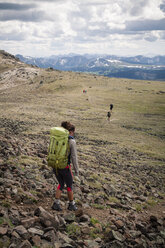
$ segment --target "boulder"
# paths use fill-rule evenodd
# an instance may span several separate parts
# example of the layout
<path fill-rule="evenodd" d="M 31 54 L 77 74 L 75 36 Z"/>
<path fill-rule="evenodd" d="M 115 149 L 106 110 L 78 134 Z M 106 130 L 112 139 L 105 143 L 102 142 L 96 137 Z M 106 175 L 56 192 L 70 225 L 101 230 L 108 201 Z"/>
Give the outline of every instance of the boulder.
<path fill-rule="evenodd" d="M 18 247 L 19 248 L 32 248 L 32 247 L 31 243 L 27 240 L 23 241 Z"/>
<path fill-rule="evenodd" d="M 38 216 L 40 218 L 40 222 L 41 222 L 43 226 L 47 227 L 51 227 L 51 226 L 55 228 L 55 229 L 59 229 L 58 228 L 60 224 L 58 217 L 51 214 L 40 206 L 41 207 L 39 207 L 34 211 L 34 215 Z"/>
<path fill-rule="evenodd" d="M 39 222 L 39 217 L 35 216 L 36 217 L 32 217 L 27 219 L 22 220 L 21 223 L 25 228 L 29 228 L 35 225 L 35 223 Z"/>
<path fill-rule="evenodd" d="M 42 236 L 44 233 L 44 231 L 40 229 L 32 227 L 28 229 L 28 231 L 31 235 L 35 236 L 34 235 Z"/>
<path fill-rule="evenodd" d="M 29 233 L 28 232 L 23 225 L 18 225 L 20 226 L 15 227 L 13 231 L 14 231 L 19 234 L 22 238 L 27 239 L 29 238 Z"/>
<path fill-rule="evenodd" d="M 0 236 L 6 235 L 8 230 L 8 229 L 7 225 L 6 227 L 0 226 Z"/>
<path fill-rule="evenodd" d="M 117 231 L 111 230 L 109 233 L 109 239 L 111 240 L 115 240 L 113 239 L 120 241 L 120 242 L 124 242 L 125 238 L 124 237 L 121 233 Z"/>

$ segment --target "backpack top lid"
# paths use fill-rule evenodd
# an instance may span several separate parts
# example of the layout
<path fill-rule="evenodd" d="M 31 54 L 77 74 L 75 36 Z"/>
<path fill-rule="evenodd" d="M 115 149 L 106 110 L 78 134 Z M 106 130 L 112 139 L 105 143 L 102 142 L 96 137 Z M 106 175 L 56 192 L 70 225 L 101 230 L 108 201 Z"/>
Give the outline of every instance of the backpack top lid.
<path fill-rule="evenodd" d="M 68 135 L 69 135 L 69 131 L 66 129 L 62 127 L 52 127 L 50 130 L 50 135 L 53 136 L 57 136 L 62 137 Z"/>

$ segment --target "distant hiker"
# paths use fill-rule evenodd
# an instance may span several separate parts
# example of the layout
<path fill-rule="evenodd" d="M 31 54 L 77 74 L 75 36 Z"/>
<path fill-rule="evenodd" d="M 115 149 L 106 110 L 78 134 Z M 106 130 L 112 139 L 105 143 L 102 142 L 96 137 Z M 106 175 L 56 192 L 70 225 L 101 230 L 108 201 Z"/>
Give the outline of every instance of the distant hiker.
<path fill-rule="evenodd" d="M 108 117 L 108 121 L 110 121 L 111 114 L 110 111 L 108 111 L 107 116 Z"/>
<path fill-rule="evenodd" d="M 75 180 L 79 181 L 79 169 L 77 155 L 76 143 L 74 137 L 75 130 L 75 126 L 70 123 L 70 122 L 65 121 L 61 123 L 61 127 L 57 128 L 56 128 L 62 136 L 62 131 L 66 137 L 68 145 L 68 148 L 64 149 L 66 150 L 65 154 L 68 156 L 62 161 L 63 165 L 59 166 L 60 167 L 55 167 L 55 163 L 60 164 L 60 158 L 54 162 L 51 159 L 51 154 L 50 157 L 51 162 L 48 155 L 48 164 L 52 162 L 54 165 L 53 172 L 54 172 L 59 184 L 56 190 L 55 196 L 55 200 L 52 207 L 53 210 L 62 211 L 60 204 L 60 200 L 61 194 L 64 188 L 65 183 L 67 187 L 67 193 L 69 201 L 68 210 L 74 211 L 78 209 L 73 199 L 73 192 L 72 188 L 73 180 L 73 175 L 71 169 L 71 162 L 72 162 L 75 173 Z M 65 146 L 65 141 L 62 141 L 62 148 L 55 148 L 54 153 L 52 156 L 56 156 L 56 150 L 60 150 L 61 151 Z M 57 145 L 59 146 L 61 141 L 57 141 Z M 56 143 L 56 138 L 53 143 L 53 144 Z M 50 144 L 50 149 L 52 149 L 51 145 Z"/>
<path fill-rule="evenodd" d="M 113 104 L 110 104 L 110 110 L 112 113 L 113 105 Z"/>

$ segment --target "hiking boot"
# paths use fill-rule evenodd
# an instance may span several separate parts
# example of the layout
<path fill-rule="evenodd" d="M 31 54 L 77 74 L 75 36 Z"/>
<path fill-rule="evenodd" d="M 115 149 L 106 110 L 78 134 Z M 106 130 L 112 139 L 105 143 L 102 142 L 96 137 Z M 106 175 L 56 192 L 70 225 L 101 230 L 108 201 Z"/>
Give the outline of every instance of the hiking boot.
<path fill-rule="evenodd" d="M 60 208 L 60 204 L 59 204 L 55 202 L 54 201 L 52 208 L 54 210 L 58 211 L 62 211 L 61 206 Z"/>
<path fill-rule="evenodd" d="M 76 211 L 77 209 L 77 208 L 76 204 L 69 203 L 68 208 L 68 210 L 72 211 Z"/>

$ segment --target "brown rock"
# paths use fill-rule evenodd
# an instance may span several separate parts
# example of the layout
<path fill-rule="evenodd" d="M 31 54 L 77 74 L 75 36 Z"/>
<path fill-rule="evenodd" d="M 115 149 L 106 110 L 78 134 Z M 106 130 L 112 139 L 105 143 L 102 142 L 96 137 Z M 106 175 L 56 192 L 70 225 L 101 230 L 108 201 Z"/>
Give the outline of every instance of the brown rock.
<path fill-rule="evenodd" d="M 113 239 L 120 241 L 120 242 L 124 242 L 125 239 L 123 235 L 117 231 L 111 230 L 109 234 L 110 241 L 111 240 L 115 240 Z"/>
<path fill-rule="evenodd" d="M 38 247 L 40 247 L 41 241 L 41 240 L 40 236 L 36 235 L 33 237 L 32 238 L 33 244 Z"/>
<path fill-rule="evenodd" d="M 32 246 L 28 240 L 24 240 L 26 241 L 23 241 L 19 247 L 20 248 L 32 248 Z"/>
<path fill-rule="evenodd" d="M 41 207 L 39 207 L 34 211 L 34 215 L 38 216 L 40 218 L 40 222 L 45 226 L 48 227 L 52 226 L 56 228 L 56 230 L 59 226 L 60 225 L 58 217 L 51 214 L 40 206 Z"/>
<path fill-rule="evenodd" d="M 27 219 L 21 221 L 21 223 L 25 228 L 29 228 L 35 224 L 37 222 L 39 222 L 39 218 L 35 216 L 36 217 L 34 217 Z"/>
<path fill-rule="evenodd" d="M 102 229 L 102 225 L 100 223 L 96 223 L 95 225 L 95 229 L 96 227 L 101 233 Z"/>
<path fill-rule="evenodd" d="M 78 217 L 82 216 L 83 214 L 83 210 L 82 209 L 78 209 L 75 213 L 75 216 Z"/>
<path fill-rule="evenodd" d="M 22 237 L 25 239 L 26 239 L 30 236 L 29 235 L 27 231 L 24 226 L 21 225 L 14 228 L 15 233 L 16 232 Z"/>
<path fill-rule="evenodd" d="M 116 220 L 118 221 L 114 221 L 116 222 L 114 223 L 117 227 L 119 229 L 123 228 L 124 224 L 121 220 Z"/>
<path fill-rule="evenodd" d="M 153 222 L 157 222 L 157 217 L 153 215 L 150 216 L 150 221 Z"/>
<path fill-rule="evenodd" d="M 44 231 L 40 230 L 41 229 L 31 227 L 31 228 L 28 229 L 28 232 L 33 235 L 35 235 L 42 236 L 44 233 Z"/>
<path fill-rule="evenodd" d="M 82 227 L 81 230 L 82 234 L 89 234 L 90 230 L 90 228 L 86 226 L 84 227 Z"/>
<path fill-rule="evenodd" d="M 8 231 L 8 227 L 0 227 L 0 235 L 6 235 L 7 231 Z"/>
<path fill-rule="evenodd" d="M 17 232 L 13 231 L 12 233 L 12 237 L 16 238 L 17 240 L 22 238 L 20 236 Z"/>
<path fill-rule="evenodd" d="M 43 235 L 43 238 L 49 241 L 54 243 L 56 238 L 54 230 L 51 230 L 47 232 Z"/>

